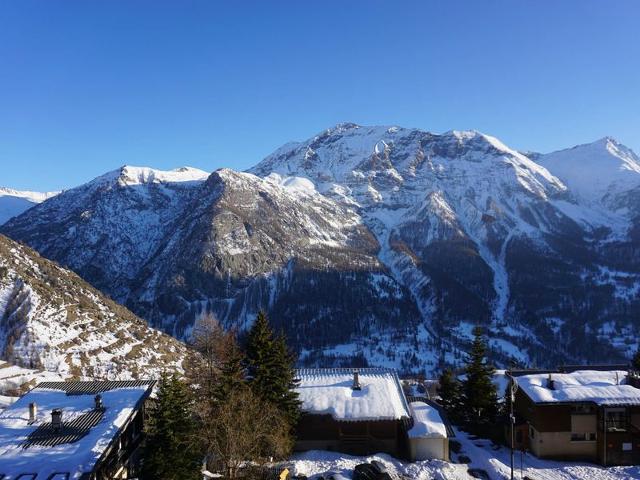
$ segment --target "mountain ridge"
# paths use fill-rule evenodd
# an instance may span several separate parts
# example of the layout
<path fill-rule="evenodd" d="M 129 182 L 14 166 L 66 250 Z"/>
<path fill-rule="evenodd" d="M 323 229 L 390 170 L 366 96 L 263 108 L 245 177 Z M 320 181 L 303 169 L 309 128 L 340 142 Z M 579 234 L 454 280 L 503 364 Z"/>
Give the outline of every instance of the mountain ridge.
<path fill-rule="evenodd" d="M 196 318 L 209 310 L 230 326 L 246 328 L 259 308 L 266 308 L 289 337 L 305 364 L 342 364 L 366 362 L 395 366 L 405 370 L 432 369 L 459 362 L 476 323 L 487 327 L 494 357 L 502 366 L 512 361 L 530 365 L 569 361 L 622 361 L 637 345 L 640 280 L 637 192 L 634 188 L 609 191 L 605 202 L 589 202 L 571 189 L 571 176 L 557 174 L 551 154 L 522 154 L 493 137 L 474 131 L 452 131 L 441 134 L 392 126 L 365 127 L 344 122 L 304 141 L 285 144 L 245 173 L 221 168 L 205 178 L 173 184 L 161 175 L 138 174 L 137 167 L 130 167 L 133 177 L 151 182 L 125 182 L 87 193 L 84 185 L 42 204 L 4 226 L 2 230 L 68 266 L 161 329 L 186 339 Z M 615 141 L 606 138 L 623 155 L 636 155 Z"/>
<path fill-rule="evenodd" d="M 59 191 L 47 192 L 22 191 L 0 186 L 0 225 L 12 218 L 22 213 L 36 204 L 40 203 L 60 193 Z"/>

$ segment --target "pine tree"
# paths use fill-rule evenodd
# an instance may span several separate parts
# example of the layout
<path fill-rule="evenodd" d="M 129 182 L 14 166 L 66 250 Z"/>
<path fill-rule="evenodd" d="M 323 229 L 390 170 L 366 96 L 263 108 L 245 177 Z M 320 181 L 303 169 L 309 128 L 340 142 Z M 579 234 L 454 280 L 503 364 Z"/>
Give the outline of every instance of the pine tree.
<path fill-rule="evenodd" d="M 218 382 L 214 388 L 213 393 L 213 399 L 217 401 L 222 401 L 228 398 L 233 391 L 246 386 L 246 375 L 244 365 L 245 361 L 245 357 L 236 340 L 234 334 L 230 332 L 225 335 L 224 341 L 226 345 L 224 347 L 224 354 L 219 361 L 219 370 L 217 374 Z"/>
<path fill-rule="evenodd" d="M 275 339 L 274 346 L 275 365 L 277 382 L 274 389 L 276 396 L 276 405 L 282 413 L 285 418 L 292 427 L 296 425 L 300 416 L 300 406 L 299 395 L 295 389 L 298 384 L 295 377 L 295 372 L 294 368 L 295 360 L 289 351 L 286 340 L 285 335 L 280 335 Z"/>
<path fill-rule="evenodd" d="M 461 385 L 458 379 L 456 378 L 451 369 L 445 369 L 439 378 L 438 393 L 440 397 L 440 403 L 446 411 L 449 418 L 453 423 L 458 423 L 462 417 L 462 400 Z"/>
<path fill-rule="evenodd" d="M 196 425 L 192 411 L 193 400 L 188 386 L 175 375 L 169 377 L 165 374 L 161 378 L 156 405 L 151 414 L 147 433 L 143 466 L 143 478 L 148 479 L 178 480 L 201 479 L 201 467 L 202 455 L 194 439 L 196 431 Z"/>
<path fill-rule="evenodd" d="M 294 361 L 288 350 L 285 337 L 281 335 L 276 338 L 264 312 L 260 312 L 248 335 L 246 353 L 249 382 L 253 392 L 264 400 L 275 405 L 288 421 L 289 425 L 293 428 L 298 420 L 300 404 L 295 387 Z"/>
<path fill-rule="evenodd" d="M 272 364 L 273 360 L 273 333 L 270 327 L 265 312 L 259 312 L 253 325 L 248 334 L 246 350 L 248 377 L 253 391 L 261 397 L 267 399 L 273 396 L 271 393 L 271 387 L 274 381 L 272 377 L 274 369 Z"/>
<path fill-rule="evenodd" d="M 488 364 L 486 357 L 487 351 L 487 346 L 483 336 L 483 330 L 477 326 L 474 330 L 474 341 L 466 363 L 466 377 L 462 383 L 463 403 L 463 410 L 470 429 L 477 431 L 495 423 L 498 413 L 498 401 L 496 388 L 493 382 L 494 367 Z"/>

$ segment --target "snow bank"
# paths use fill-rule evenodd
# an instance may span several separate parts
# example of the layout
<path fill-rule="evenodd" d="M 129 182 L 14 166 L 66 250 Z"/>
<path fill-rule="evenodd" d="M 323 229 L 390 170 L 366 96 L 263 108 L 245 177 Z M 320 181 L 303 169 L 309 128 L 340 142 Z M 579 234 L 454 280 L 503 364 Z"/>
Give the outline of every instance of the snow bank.
<path fill-rule="evenodd" d="M 376 460 L 382 463 L 393 478 L 404 478 L 414 480 L 424 480 L 439 479 L 455 480 L 462 479 L 467 480 L 471 477 L 466 474 L 467 465 L 456 465 L 438 460 L 421 461 L 413 463 L 405 463 L 385 454 L 377 454 L 365 457 L 359 457 L 333 452 L 315 450 L 294 455 L 291 460 L 292 468 L 294 475 L 305 475 L 311 478 L 317 478 L 321 475 L 325 476 L 331 472 L 340 473 L 352 479 L 353 471 L 357 465 L 370 462 Z"/>

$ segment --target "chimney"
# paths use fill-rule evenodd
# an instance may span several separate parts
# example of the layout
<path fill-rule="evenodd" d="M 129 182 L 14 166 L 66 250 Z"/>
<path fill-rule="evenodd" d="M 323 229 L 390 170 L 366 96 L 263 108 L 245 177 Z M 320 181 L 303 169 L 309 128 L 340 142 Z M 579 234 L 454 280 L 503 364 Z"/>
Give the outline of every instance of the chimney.
<path fill-rule="evenodd" d="M 102 400 L 102 396 L 99 394 L 98 394 L 94 397 L 95 403 L 95 410 L 102 410 L 104 409 L 104 405 Z"/>
<path fill-rule="evenodd" d="M 62 430 L 62 410 L 60 409 L 53 409 L 51 412 L 51 424 L 54 431 L 58 432 Z"/>
<path fill-rule="evenodd" d="M 555 390 L 555 383 L 552 377 L 552 375 L 553 374 L 549 373 L 547 381 L 547 388 L 551 390 Z"/>
<path fill-rule="evenodd" d="M 356 369 L 354 372 L 353 379 L 352 391 L 353 390 L 361 390 L 361 386 L 359 380 L 359 373 Z"/>
<path fill-rule="evenodd" d="M 37 405 L 35 402 L 31 402 L 30 404 L 29 402 L 29 423 L 33 423 L 36 421 L 37 413 Z"/>

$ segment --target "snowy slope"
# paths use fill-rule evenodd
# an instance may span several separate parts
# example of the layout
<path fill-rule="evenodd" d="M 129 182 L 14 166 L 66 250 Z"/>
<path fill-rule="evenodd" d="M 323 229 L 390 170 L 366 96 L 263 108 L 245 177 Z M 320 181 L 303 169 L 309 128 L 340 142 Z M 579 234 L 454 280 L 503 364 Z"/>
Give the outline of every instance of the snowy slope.
<path fill-rule="evenodd" d="M 167 233 L 167 228 L 181 212 L 191 195 L 208 178 L 208 173 L 187 166 L 167 172 L 144 167 L 123 166 L 76 188 L 72 189 L 37 206 L 28 217 L 22 216 L 10 222 L 15 238 L 20 238 L 20 230 L 38 231 L 38 238 L 29 244 L 44 255 L 71 268 L 117 300 L 124 301 L 133 281 L 144 264 L 153 253 L 157 243 Z"/>
<path fill-rule="evenodd" d="M 60 192 L 45 192 L 19 191 L 4 187 L 0 187 L 0 226 L 10 219 L 22 213 L 28 209 L 41 202 L 58 194 Z"/>
<path fill-rule="evenodd" d="M 213 312 L 224 324 L 244 329 L 251 323 L 260 309 L 268 309 L 277 328 L 286 328 L 294 346 L 318 353 L 317 343 L 361 338 L 366 331 L 374 330 L 389 336 L 402 325 L 415 320 L 419 313 L 407 298 L 407 293 L 389 274 L 376 256 L 379 245 L 355 212 L 316 192 L 305 180 L 272 176 L 264 180 L 251 174 L 222 169 L 212 174 L 157 247 L 155 257 L 146 264 L 137 288 L 130 295 L 128 303 L 153 324 L 181 338 L 187 337 L 195 318 L 207 311 Z M 343 300 L 335 301 L 337 292 L 343 292 Z"/>
<path fill-rule="evenodd" d="M 109 379 L 122 379 L 157 376 L 161 370 L 180 368 L 186 352 L 184 345 L 170 337 L 150 328 L 132 313 L 103 296 L 74 274 L 41 257 L 31 250 L 0 235 L 0 357 L 10 363 L 67 377 L 83 377 Z"/>
<path fill-rule="evenodd" d="M 551 360 L 527 354 L 526 349 L 539 350 L 542 345 L 563 332 L 553 332 L 553 323 L 532 326 L 526 317 L 533 311 L 552 322 L 559 317 L 568 330 L 580 315 L 580 307 L 566 310 L 558 306 L 570 301 L 578 305 L 606 302 L 604 287 L 614 286 L 615 281 L 600 283 L 599 267 L 587 257 L 603 253 L 602 262 L 616 261 L 593 238 L 613 244 L 630 229 L 629 218 L 587 201 L 579 189 L 580 183 L 566 175 L 551 156 L 526 156 L 490 136 L 473 131 L 453 131 L 440 135 L 414 129 L 341 124 L 302 142 L 284 145 L 250 171 L 262 176 L 277 174 L 303 177 L 312 182 L 317 190 L 356 210 L 381 243 L 379 257 L 389 268 L 397 280 L 411 290 L 426 322 L 424 328 L 434 336 L 442 336 L 442 329 L 455 332 L 457 338 L 468 338 L 473 323 L 489 323 L 496 337 L 491 343 L 496 352 L 523 363 Z M 634 182 L 619 179 L 616 172 L 636 178 L 637 156 L 610 138 L 600 150 L 616 160 L 602 166 L 612 179 L 607 188 L 628 189 Z M 590 294 L 574 292 L 585 281 L 596 286 Z M 634 279 L 624 292 L 633 292 L 638 278 L 633 269 L 628 274 Z M 581 163 L 581 148 L 568 155 L 576 165 Z M 639 325 L 630 317 L 633 331 L 637 331 Z M 594 176 L 607 177 L 594 167 Z M 444 349 L 455 354 L 455 345 Z M 578 185 L 575 194 L 568 185 Z M 534 264 L 539 269 L 532 276 Z M 446 319 L 446 327 L 438 319 Z"/>
<path fill-rule="evenodd" d="M 538 162 L 553 172 L 562 179 L 575 195 L 590 203 L 605 203 L 620 194 L 640 187 L 640 160 L 634 152 L 609 136 L 592 143 L 582 145 L 540 156 Z"/>
<path fill-rule="evenodd" d="M 277 327 L 285 329 L 305 366 L 366 364 L 397 367 L 405 371 L 460 363 L 469 344 L 473 325 L 486 325 L 495 362 L 545 366 L 565 362 L 620 362 L 637 348 L 640 335 L 640 188 L 635 188 L 637 157 L 628 149 L 611 139 L 553 154 L 523 154 L 491 136 L 474 131 L 452 131 L 441 134 L 399 127 L 340 124 L 304 141 L 286 144 L 246 173 L 223 169 L 211 174 L 186 168 L 170 172 L 126 166 L 42 203 L 2 226 L 1 231 L 68 267 L 155 326 L 179 338 L 187 338 L 196 319 L 207 311 L 215 314 L 227 325 L 246 329 L 259 309 L 267 309 Z M 589 180 L 574 175 L 584 163 L 602 183 L 592 193 Z"/>

